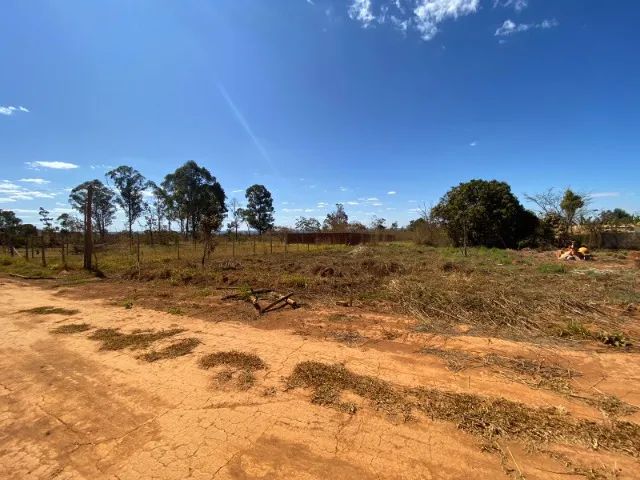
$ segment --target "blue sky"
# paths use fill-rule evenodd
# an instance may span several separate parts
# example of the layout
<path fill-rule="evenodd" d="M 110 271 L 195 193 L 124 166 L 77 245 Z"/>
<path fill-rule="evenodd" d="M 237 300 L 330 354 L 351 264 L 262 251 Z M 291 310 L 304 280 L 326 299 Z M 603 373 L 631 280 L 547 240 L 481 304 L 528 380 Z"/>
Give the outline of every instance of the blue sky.
<path fill-rule="evenodd" d="M 404 224 L 414 217 L 418 203 L 434 203 L 452 186 L 472 178 L 507 180 L 518 196 L 555 187 L 593 193 L 595 208 L 621 207 L 640 212 L 638 189 L 640 142 L 640 33 L 640 2 L 601 2 L 582 0 L 268 0 L 114 0 L 99 2 L 80 0 L 2 0 L 0 11 L 4 26 L 0 30 L 0 208 L 14 210 L 26 221 L 35 221 L 40 205 L 57 213 L 67 210 L 68 189 L 88 179 L 102 178 L 108 166 L 131 165 L 156 182 L 190 158 L 212 170 L 230 197 L 242 198 L 245 187 L 262 182 L 274 193 L 277 224 L 289 225 L 300 215 L 323 218 L 335 202 L 343 202 L 352 218 L 367 222 L 374 215 Z"/>

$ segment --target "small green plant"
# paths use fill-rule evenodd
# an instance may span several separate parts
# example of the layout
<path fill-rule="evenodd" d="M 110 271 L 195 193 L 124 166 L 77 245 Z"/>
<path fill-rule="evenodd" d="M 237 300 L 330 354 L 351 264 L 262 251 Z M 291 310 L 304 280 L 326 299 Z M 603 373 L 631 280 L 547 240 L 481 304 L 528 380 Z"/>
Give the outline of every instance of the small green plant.
<path fill-rule="evenodd" d="M 545 274 L 563 274 L 569 272 L 565 265 L 556 263 L 545 263 L 538 266 L 538 272 Z"/>
<path fill-rule="evenodd" d="M 570 320 L 565 327 L 561 328 L 559 336 L 562 337 L 576 337 L 574 336 L 590 337 L 591 333 L 583 324 L 579 322 L 574 320 Z"/>
<path fill-rule="evenodd" d="M 171 307 L 166 311 L 170 314 L 175 315 L 184 315 L 184 311 L 183 311 L 178 307 Z"/>
<path fill-rule="evenodd" d="M 605 332 L 601 332 L 598 336 L 599 340 L 606 345 L 618 348 L 631 346 L 632 344 L 629 340 L 623 333 L 619 332 L 609 333 Z"/>
<path fill-rule="evenodd" d="M 133 301 L 134 300 L 128 299 L 123 302 L 123 307 L 126 309 L 132 309 L 134 304 Z"/>
<path fill-rule="evenodd" d="M 299 274 L 286 274 L 281 277 L 281 283 L 286 286 L 294 288 L 306 288 L 308 281 L 307 277 Z"/>

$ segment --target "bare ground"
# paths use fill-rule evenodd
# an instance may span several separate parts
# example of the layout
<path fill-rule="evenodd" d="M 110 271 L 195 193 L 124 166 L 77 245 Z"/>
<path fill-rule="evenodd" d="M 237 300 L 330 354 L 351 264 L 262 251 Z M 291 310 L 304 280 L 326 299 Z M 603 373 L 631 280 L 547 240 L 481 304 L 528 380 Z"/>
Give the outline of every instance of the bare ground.
<path fill-rule="evenodd" d="M 640 467 L 637 457 L 627 452 L 602 448 L 596 440 L 590 446 L 568 443 L 540 443 L 500 437 L 490 441 L 463 430 L 454 422 L 438 420 L 418 411 L 409 420 L 391 416 L 354 392 L 344 392 L 342 401 L 354 405 L 355 413 L 312 403 L 312 389 L 291 388 L 286 381 L 299 363 L 309 361 L 343 365 L 356 375 L 372 377 L 400 389 L 426 388 L 489 398 L 501 398 L 533 407 L 553 408 L 572 418 L 607 423 L 613 419 L 593 398 L 610 395 L 628 405 L 623 420 L 638 425 L 640 414 L 632 408 L 640 405 L 640 354 L 601 349 L 572 349 L 479 337 L 408 333 L 398 337 L 394 332 L 409 321 L 400 315 L 362 312 L 344 317 L 340 310 L 306 309 L 270 313 L 256 322 L 243 310 L 234 318 L 234 304 L 213 303 L 207 315 L 179 316 L 138 307 L 127 309 L 98 298 L 82 299 L 22 282 L 0 280 L 0 478 L 23 479 L 186 479 L 360 478 L 453 479 L 522 478 L 531 479 L 636 478 Z M 509 363 L 472 362 L 468 368 L 451 369 L 438 350 L 460 351 L 480 360 L 490 354 L 519 358 L 576 372 L 568 377 L 569 391 L 543 387 L 525 372 L 508 370 Z M 218 352 L 241 352 L 261 359 L 266 368 L 230 370 L 224 365 L 209 369 L 200 368 L 199 359 Z M 135 349 L 104 350 L 91 336 L 99 329 L 109 329 L 153 341 Z M 160 351 L 188 337 L 201 341 L 184 354 L 148 363 L 139 357 L 146 351 Z M 37 313 L 27 310 L 45 306 L 70 310 L 65 313 Z M 89 325 L 90 329 L 79 328 L 56 330 L 62 325 Z M 331 333 L 357 331 L 359 336 L 337 336 Z M 169 336 L 157 333 L 185 329 Z M 252 382 L 240 384 L 248 372 Z M 93 297 L 100 297 L 97 284 Z"/>

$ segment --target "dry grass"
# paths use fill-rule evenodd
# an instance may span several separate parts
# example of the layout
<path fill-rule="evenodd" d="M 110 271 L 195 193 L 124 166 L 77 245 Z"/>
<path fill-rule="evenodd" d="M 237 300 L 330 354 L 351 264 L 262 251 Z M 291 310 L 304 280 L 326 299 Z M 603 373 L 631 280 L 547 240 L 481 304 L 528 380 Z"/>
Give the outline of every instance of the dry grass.
<path fill-rule="evenodd" d="M 204 356 L 200 359 L 199 364 L 201 368 L 207 369 L 219 366 L 225 366 L 250 371 L 266 369 L 266 365 L 261 358 L 254 354 L 250 354 L 234 350 L 235 351 L 218 352 Z"/>
<path fill-rule="evenodd" d="M 169 345 L 159 350 L 154 350 L 141 355 L 140 358 L 148 362 L 155 362 L 155 361 L 178 357 L 186 355 L 192 352 L 198 345 L 202 343 L 198 338 L 185 338 L 172 343 Z"/>
<path fill-rule="evenodd" d="M 254 354 L 250 354 L 233 350 L 235 351 L 218 352 L 202 357 L 199 362 L 201 368 L 206 369 L 218 367 L 222 366 L 226 367 L 215 375 L 216 381 L 221 384 L 226 384 L 230 382 L 235 378 L 235 382 L 238 389 L 243 390 L 247 390 L 253 387 L 256 382 L 255 371 L 266 369 L 268 367 L 261 358 Z"/>
<path fill-rule="evenodd" d="M 74 315 L 79 313 L 79 310 L 75 309 L 68 309 L 59 307 L 47 306 L 42 306 L 36 307 L 30 309 L 20 310 L 19 313 L 28 313 L 42 315 L 50 314 L 69 315 Z"/>
<path fill-rule="evenodd" d="M 134 350 L 147 348 L 155 342 L 178 334 L 184 331 L 184 329 L 175 329 L 156 331 L 134 331 L 128 334 L 120 332 L 118 329 L 108 328 L 98 330 L 88 337 L 92 340 L 100 341 L 102 344 L 99 350 L 108 350 L 115 351 L 125 349 L 129 349 Z"/>
<path fill-rule="evenodd" d="M 50 333 L 53 334 L 71 334 L 83 332 L 88 330 L 92 328 L 90 324 L 84 323 L 78 324 L 72 324 L 62 325 L 51 330 Z"/>
<path fill-rule="evenodd" d="M 468 368 L 486 367 L 491 368 L 510 380 L 517 381 L 534 388 L 540 388 L 565 393 L 571 392 L 570 380 L 581 375 L 578 371 L 548 362 L 542 359 L 533 360 L 522 357 L 513 358 L 495 354 L 481 355 L 473 355 L 462 351 L 452 350 L 444 350 L 436 348 L 425 348 L 421 352 L 426 354 L 438 356 L 444 360 L 448 369 L 455 372 L 461 371 Z"/>
<path fill-rule="evenodd" d="M 604 394 L 600 394 L 594 397 L 582 399 L 588 404 L 597 408 L 607 415 L 608 417 L 615 418 L 622 416 L 628 416 L 638 411 L 638 408 L 632 405 L 627 404 L 615 396 Z"/>
<path fill-rule="evenodd" d="M 600 448 L 623 453 L 636 457 L 640 456 L 640 425 L 616 420 L 603 423 L 580 419 L 574 419 L 562 411 L 554 408 L 534 408 L 503 399 L 488 398 L 475 395 L 441 391 L 429 388 L 402 388 L 372 377 L 355 374 L 341 365 L 330 365 L 317 362 L 303 362 L 296 366 L 288 381 L 289 388 L 304 387 L 313 389 L 312 402 L 321 405 L 344 408 L 340 400 L 341 391 L 347 390 L 371 401 L 376 408 L 394 414 L 400 413 L 406 418 L 410 418 L 412 409 L 416 409 L 434 420 L 452 422 L 460 429 L 488 440 L 507 439 L 527 440 L 539 444 L 552 442 L 576 444 L 595 449 Z"/>

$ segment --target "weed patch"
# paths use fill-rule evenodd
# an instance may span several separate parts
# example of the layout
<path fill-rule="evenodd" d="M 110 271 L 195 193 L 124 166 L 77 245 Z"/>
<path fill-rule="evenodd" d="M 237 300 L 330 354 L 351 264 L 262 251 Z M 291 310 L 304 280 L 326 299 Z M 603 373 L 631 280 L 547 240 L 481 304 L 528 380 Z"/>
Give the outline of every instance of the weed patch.
<path fill-rule="evenodd" d="M 186 355 L 192 352 L 201 342 L 198 338 L 186 338 L 177 341 L 157 351 L 148 352 L 138 357 L 148 362 L 152 362 Z"/>
<path fill-rule="evenodd" d="M 252 371 L 265 369 L 266 365 L 261 358 L 254 354 L 250 354 L 233 350 L 235 351 L 222 352 L 218 352 L 204 356 L 200 359 L 199 364 L 201 368 L 207 369 L 219 366 L 226 366 L 234 368 Z"/>
<path fill-rule="evenodd" d="M 57 307 L 49 306 L 42 306 L 36 307 L 30 309 L 20 310 L 19 313 L 29 313 L 41 315 L 51 314 L 68 315 L 74 315 L 79 313 L 79 310 L 75 309 L 69 309 Z"/>
<path fill-rule="evenodd" d="M 633 423 L 615 420 L 604 423 L 581 419 L 575 420 L 558 408 L 535 408 L 503 399 L 488 398 L 475 395 L 449 392 L 424 387 L 412 388 L 397 387 L 388 382 L 368 376 L 355 374 L 341 365 L 332 365 L 309 361 L 297 365 L 288 380 L 289 388 L 303 387 L 313 389 L 311 400 L 314 404 L 342 408 L 349 408 L 340 402 L 340 392 L 347 390 L 371 401 L 375 407 L 389 413 L 400 413 L 406 418 L 410 418 L 412 410 L 416 409 L 432 419 L 454 423 L 460 429 L 490 441 L 500 439 L 515 439 L 543 443 L 551 442 L 576 444 L 595 449 L 601 448 L 626 454 L 636 457 L 640 456 L 640 426 Z"/>
<path fill-rule="evenodd" d="M 50 333 L 55 334 L 71 334 L 83 332 L 88 330 L 92 328 L 90 324 L 84 323 L 79 324 L 72 324 L 62 325 L 51 330 Z"/>
<path fill-rule="evenodd" d="M 120 332 L 119 329 L 107 328 L 98 330 L 88 337 L 88 338 L 102 343 L 100 350 L 104 350 L 115 351 L 125 349 L 129 349 L 134 350 L 147 348 L 155 342 L 178 334 L 184 331 L 184 329 L 175 329 L 156 331 L 135 331 L 128 334 Z"/>

